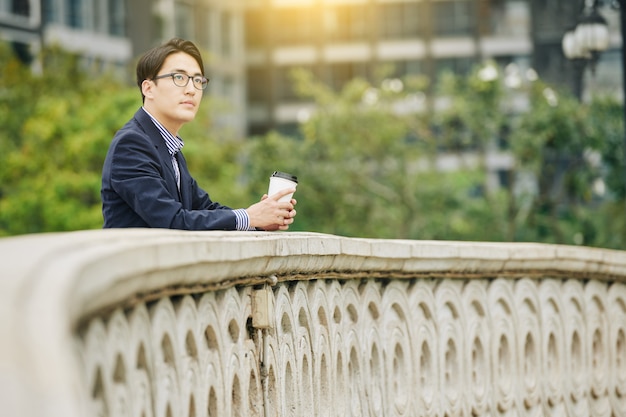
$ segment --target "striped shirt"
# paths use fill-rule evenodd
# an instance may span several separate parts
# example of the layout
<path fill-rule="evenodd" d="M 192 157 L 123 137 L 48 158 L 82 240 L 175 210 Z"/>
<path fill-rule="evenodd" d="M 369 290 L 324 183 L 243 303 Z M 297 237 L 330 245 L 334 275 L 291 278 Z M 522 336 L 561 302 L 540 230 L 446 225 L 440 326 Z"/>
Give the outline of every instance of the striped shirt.
<path fill-rule="evenodd" d="M 176 156 L 178 152 L 180 152 L 184 145 L 183 140 L 179 137 L 172 134 L 155 118 L 144 108 L 143 109 L 151 119 L 161 134 L 166 144 L 166 146 L 170 155 L 173 168 L 175 172 L 178 187 L 180 191 L 180 170 Z M 251 228 L 249 216 L 246 210 L 242 208 L 243 209 L 237 209 L 231 210 L 234 212 L 236 219 L 236 229 L 240 231 L 255 230 L 255 228 Z"/>

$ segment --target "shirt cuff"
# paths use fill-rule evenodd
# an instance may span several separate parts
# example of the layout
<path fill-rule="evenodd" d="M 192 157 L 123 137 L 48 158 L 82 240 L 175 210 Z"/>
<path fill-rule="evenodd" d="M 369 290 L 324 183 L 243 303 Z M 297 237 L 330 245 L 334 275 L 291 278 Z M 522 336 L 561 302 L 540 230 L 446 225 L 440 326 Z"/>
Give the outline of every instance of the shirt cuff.
<path fill-rule="evenodd" d="M 248 213 L 245 209 L 234 209 L 233 211 L 236 217 L 236 230 L 241 231 L 252 231 L 257 229 L 250 227 L 250 221 Z"/>

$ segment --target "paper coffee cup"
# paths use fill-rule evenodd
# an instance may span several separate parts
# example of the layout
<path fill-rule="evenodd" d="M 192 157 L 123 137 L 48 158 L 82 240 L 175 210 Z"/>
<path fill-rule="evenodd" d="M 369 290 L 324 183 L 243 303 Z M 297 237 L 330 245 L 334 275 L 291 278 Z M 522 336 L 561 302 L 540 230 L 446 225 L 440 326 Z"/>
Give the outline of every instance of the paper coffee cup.
<path fill-rule="evenodd" d="M 278 171 L 274 171 L 270 177 L 268 196 L 271 196 L 284 189 L 289 188 L 296 188 L 298 183 L 297 177 L 291 174 Z M 293 193 L 287 195 L 282 197 L 279 201 L 284 202 L 288 202 L 292 199 Z"/>

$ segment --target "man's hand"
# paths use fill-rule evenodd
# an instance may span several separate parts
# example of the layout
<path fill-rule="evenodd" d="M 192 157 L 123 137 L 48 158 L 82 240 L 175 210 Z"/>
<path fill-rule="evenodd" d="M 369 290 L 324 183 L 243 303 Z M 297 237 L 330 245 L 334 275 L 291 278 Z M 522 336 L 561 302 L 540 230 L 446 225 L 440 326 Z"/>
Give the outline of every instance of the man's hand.
<path fill-rule="evenodd" d="M 298 203 L 294 198 L 289 202 L 279 202 L 278 200 L 284 196 L 295 192 L 294 188 L 282 190 L 271 196 L 263 195 L 260 202 L 254 204 L 246 209 L 250 219 L 250 226 L 263 229 L 267 231 L 282 230 L 288 230 L 290 224 L 292 224 L 296 215 L 296 211 L 293 207 Z"/>

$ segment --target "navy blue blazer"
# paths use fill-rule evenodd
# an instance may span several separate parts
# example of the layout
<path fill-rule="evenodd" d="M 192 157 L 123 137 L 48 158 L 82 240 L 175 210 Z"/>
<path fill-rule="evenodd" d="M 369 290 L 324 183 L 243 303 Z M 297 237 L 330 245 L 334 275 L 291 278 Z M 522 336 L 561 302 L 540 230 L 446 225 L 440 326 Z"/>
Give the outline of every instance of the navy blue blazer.
<path fill-rule="evenodd" d="M 141 107 L 131 120 L 117 132 L 111 143 L 103 166 L 101 194 L 104 228 L 150 227 L 189 230 L 236 230 L 236 217 L 232 209 L 212 201 L 207 193 L 200 188 L 189 172 L 184 156 L 179 151 L 178 158 L 181 178 L 179 192 L 170 155 L 162 136 L 146 112 Z"/>

